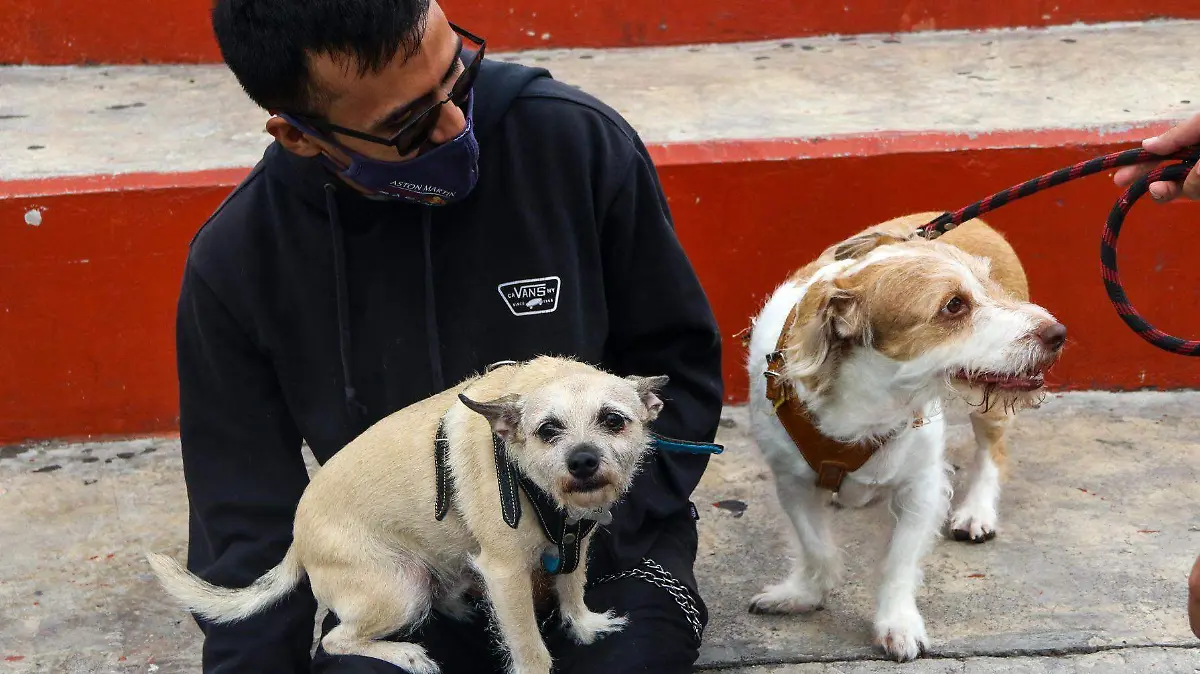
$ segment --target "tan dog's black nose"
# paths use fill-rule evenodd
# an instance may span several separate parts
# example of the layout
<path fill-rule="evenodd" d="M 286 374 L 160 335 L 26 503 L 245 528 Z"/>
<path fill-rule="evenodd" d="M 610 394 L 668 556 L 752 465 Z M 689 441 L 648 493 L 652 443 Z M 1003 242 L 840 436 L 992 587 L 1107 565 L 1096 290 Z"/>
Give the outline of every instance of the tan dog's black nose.
<path fill-rule="evenodd" d="M 598 470 L 600 461 L 599 454 L 595 448 L 588 445 L 584 445 L 575 449 L 568 455 L 567 464 L 568 469 L 571 475 L 580 479 L 585 479 L 594 475 Z"/>
<path fill-rule="evenodd" d="M 1038 330 L 1037 336 L 1042 343 L 1049 348 L 1056 351 L 1062 348 L 1066 338 L 1067 332 L 1066 326 L 1058 322 L 1054 322 L 1045 325 Z"/>

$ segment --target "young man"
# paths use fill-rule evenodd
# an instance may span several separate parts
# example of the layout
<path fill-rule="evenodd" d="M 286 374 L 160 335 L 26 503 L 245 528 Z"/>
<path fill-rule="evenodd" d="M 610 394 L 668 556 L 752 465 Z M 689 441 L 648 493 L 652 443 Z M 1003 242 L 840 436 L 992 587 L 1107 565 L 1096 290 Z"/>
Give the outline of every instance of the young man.
<path fill-rule="evenodd" d="M 723 397 L 719 335 L 707 299 L 678 241 L 652 162 L 634 130 L 608 106 L 536 69 L 484 60 L 481 41 L 450 22 L 432 0 L 216 0 L 212 22 L 224 59 L 251 99 L 273 114 L 266 127 L 275 138 L 261 161 L 198 233 L 189 250 L 178 307 L 177 339 L 184 469 L 191 507 L 188 567 L 216 584 L 243 587 L 279 561 L 290 543 L 293 509 L 308 480 L 300 448 L 304 440 L 322 462 L 377 420 L 496 362 L 545 354 L 571 355 L 621 374 L 670 375 L 665 412 L 654 428 L 662 435 L 706 443 L 715 437 Z M 688 499 L 707 465 L 707 456 L 659 453 L 597 538 L 588 572 L 592 610 L 616 609 L 632 619 L 623 631 L 583 648 L 569 641 L 548 614 L 543 630 L 561 673 L 689 672 L 708 616 L 692 575 L 698 535 Z M 377 659 L 310 654 L 316 604 L 306 585 L 266 614 L 228 626 L 204 624 L 203 672 L 398 672 Z M 446 673 L 503 671 L 483 610 L 475 622 L 459 623 L 435 613 L 417 637 Z"/>

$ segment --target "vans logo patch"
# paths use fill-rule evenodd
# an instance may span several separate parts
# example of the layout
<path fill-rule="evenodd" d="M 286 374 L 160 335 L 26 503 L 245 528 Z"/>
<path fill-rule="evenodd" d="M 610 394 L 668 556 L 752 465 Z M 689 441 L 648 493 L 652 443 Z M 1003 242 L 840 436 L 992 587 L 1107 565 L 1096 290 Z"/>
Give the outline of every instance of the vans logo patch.
<path fill-rule="evenodd" d="M 556 311 L 561 280 L 558 276 L 520 280 L 501 284 L 497 287 L 501 296 L 512 313 L 517 316 L 551 313 Z"/>

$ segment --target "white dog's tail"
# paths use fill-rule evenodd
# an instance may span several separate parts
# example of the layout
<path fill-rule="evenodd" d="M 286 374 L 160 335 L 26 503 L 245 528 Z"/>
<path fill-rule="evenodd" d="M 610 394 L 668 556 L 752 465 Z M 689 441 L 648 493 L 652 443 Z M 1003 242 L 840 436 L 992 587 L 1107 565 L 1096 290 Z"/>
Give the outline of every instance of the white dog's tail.
<path fill-rule="evenodd" d="M 305 572 L 294 552 L 290 547 L 283 560 L 246 588 L 234 589 L 220 587 L 207 582 L 191 573 L 171 557 L 156 553 L 147 553 L 147 560 L 165 590 L 181 602 L 187 610 L 211 622 L 226 623 L 245 619 L 273 605 L 289 593 L 303 579 Z"/>

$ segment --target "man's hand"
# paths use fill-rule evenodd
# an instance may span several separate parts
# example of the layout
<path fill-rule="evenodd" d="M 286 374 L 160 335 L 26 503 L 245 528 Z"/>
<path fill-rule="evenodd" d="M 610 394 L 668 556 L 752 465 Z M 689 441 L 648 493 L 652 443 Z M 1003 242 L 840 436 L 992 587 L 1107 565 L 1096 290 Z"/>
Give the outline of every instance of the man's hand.
<path fill-rule="evenodd" d="M 1200 556 L 1198 556 L 1190 575 L 1188 586 L 1188 614 L 1191 628 L 1194 635 L 1200 639 Z"/>
<path fill-rule="evenodd" d="M 1154 154 L 1167 155 L 1189 145 L 1200 143 L 1200 113 L 1160 135 L 1143 141 L 1143 148 Z M 1150 194 L 1157 201 L 1163 203 L 1168 202 L 1182 195 L 1189 199 L 1200 200 L 1200 163 L 1189 172 L 1182 187 L 1177 183 L 1165 181 L 1153 182 L 1149 187 Z M 1147 163 L 1123 167 L 1114 174 L 1114 181 L 1118 186 L 1127 187 L 1154 168 L 1158 163 Z"/>

